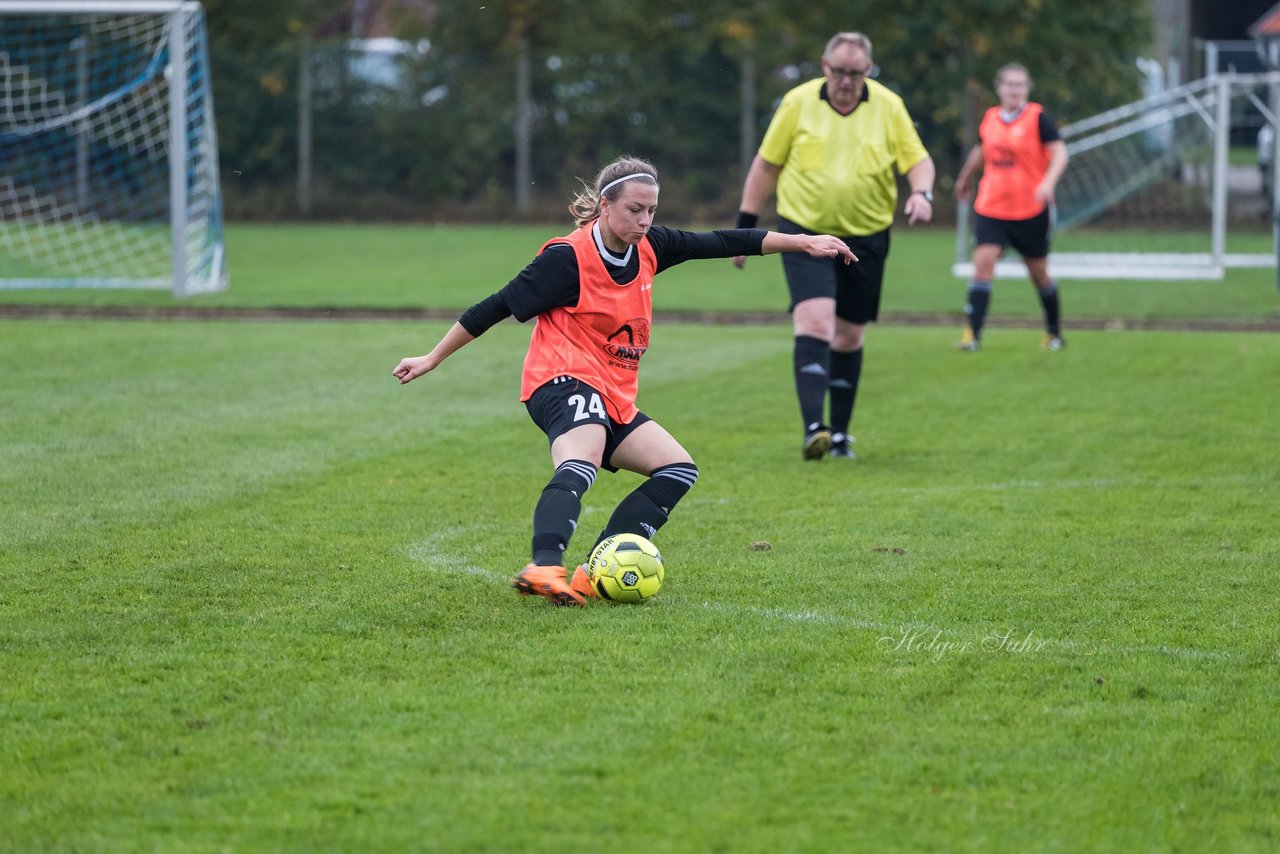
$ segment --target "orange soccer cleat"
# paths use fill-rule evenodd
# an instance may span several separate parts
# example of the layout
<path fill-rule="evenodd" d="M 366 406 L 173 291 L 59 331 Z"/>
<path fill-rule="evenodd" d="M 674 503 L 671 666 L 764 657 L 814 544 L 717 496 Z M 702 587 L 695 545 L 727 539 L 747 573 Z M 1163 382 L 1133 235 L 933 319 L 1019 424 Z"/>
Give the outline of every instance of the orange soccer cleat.
<path fill-rule="evenodd" d="M 599 594 L 591 584 L 583 565 L 579 565 L 575 570 L 571 578 L 570 587 L 575 591 L 585 597 L 590 597 L 599 598 Z"/>
<path fill-rule="evenodd" d="M 548 598 L 557 606 L 582 606 L 586 603 L 582 594 L 571 588 L 566 579 L 566 569 L 560 566 L 538 566 L 531 563 L 512 579 L 512 586 L 522 595 L 538 595 Z"/>

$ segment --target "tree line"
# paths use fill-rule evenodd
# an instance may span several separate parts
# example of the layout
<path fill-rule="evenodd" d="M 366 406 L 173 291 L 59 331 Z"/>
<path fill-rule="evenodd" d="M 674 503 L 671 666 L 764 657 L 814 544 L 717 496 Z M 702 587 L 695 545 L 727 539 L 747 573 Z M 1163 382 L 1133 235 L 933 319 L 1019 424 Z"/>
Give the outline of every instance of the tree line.
<path fill-rule="evenodd" d="M 1151 33 L 1147 0 L 900 0 L 895 5 L 863 0 L 703 0 L 698 4 L 555 0 L 464 0 L 387 4 L 389 31 L 404 43 L 399 53 L 375 56 L 357 48 L 336 0 L 205 0 L 227 215 L 242 218 L 560 219 L 576 177 L 591 178 L 599 164 L 625 152 L 652 159 L 664 176 L 664 216 L 693 221 L 728 221 L 735 209 L 745 166 L 784 91 L 821 73 L 819 58 L 826 41 L 837 30 L 861 30 L 872 39 L 879 80 L 903 96 L 946 184 L 973 139 L 981 112 L 994 101 L 990 83 L 996 69 L 1009 61 L 1023 62 L 1036 78 L 1033 96 L 1064 124 L 1140 96 L 1136 58 L 1149 52 Z"/>

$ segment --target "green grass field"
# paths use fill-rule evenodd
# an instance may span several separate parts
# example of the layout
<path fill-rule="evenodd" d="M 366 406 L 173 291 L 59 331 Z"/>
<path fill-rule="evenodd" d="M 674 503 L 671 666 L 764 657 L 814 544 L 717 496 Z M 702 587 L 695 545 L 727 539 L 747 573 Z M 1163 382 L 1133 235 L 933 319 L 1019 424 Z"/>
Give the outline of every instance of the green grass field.
<path fill-rule="evenodd" d="M 9 303 L 53 305 L 362 308 L 446 308 L 461 311 L 506 284 L 531 259 L 544 241 L 567 231 L 567 224 L 540 226 L 235 225 L 228 228 L 227 249 L 232 281 L 229 291 L 177 301 L 165 291 L 0 291 L 0 306 Z M 1220 282 L 1141 282 L 1106 280 L 1064 282 L 1063 297 L 1066 315 L 1084 318 L 1211 318 L 1280 320 L 1280 294 L 1274 269 L 1234 269 Z M 786 311 L 786 293 L 778 257 L 750 259 L 744 271 L 735 270 L 727 261 L 684 264 L 663 275 L 655 289 L 655 308 L 666 311 Z M 954 231 L 944 228 L 917 229 L 895 228 L 882 309 L 888 313 L 953 313 L 959 322 L 966 283 L 949 275 L 956 248 Z M 1202 235 L 1181 242 L 1178 235 L 1103 234 L 1087 238 L 1067 234 L 1061 242 L 1065 251 L 1087 245 L 1097 251 L 1131 251 L 1137 242 L 1150 251 L 1207 250 Z M 1037 317 L 1040 308 L 1026 280 L 1000 280 L 996 286 L 992 319 Z M 1270 234 L 1232 234 L 1230 252 L 1268 252 Z"/>
<path fill-rule="evenodd" d="M 389 373 L 401 356 L 426 351 L 447 323 L 0 321 L 0 850 L 1034 851 L 1274 851 L 1280 844 L 1280 584 L 1280 457 L 1280 337 L 1270 334 L 1070 331 L 1067 351 L 1040 353 L 1036 331 L 993 328 L 976 358 L 950 352 L 955 329 L 879 326 L 870 335 L 857 417 L 858 460 L 801 464 L 787 326 L 657 325 L 639 401 L 692 451 L 703 476 L 657 539 L 667 559 L 667 586 L 650 605 L 566 611 L 516 597 L 506 580 L 527 558 L 531 506 L 550 471 L 545 441 L 515 400 L 528 328 L 502 323 L 428 378 L 400 388 Z M 538 242 L 533 229 L 455 231 L 447 254 L 431 229 L 241 228 L 232 229 L 232 290 L 196 304 L 465 306 L 507 280 Z M 1193 316 L 1197 290 L 1218 294 L 1221 317 L 1275 316 L 1274 282 L 1128 285 L 1111 303 L 1073 286 L 1067 305 L 1122 316 Z M 638 477 L 603 474 L 586 497 L 576 558 Z M 735 272 L 703 261 L 658 280 L 687 309 Z M 906 250 L 889 293 L 943 309 L 963 296 L 955 280 L 912 281 Z M 747 309 L 778 297 L 777 259 L 759 259 L 739 276 Z M 33 298 L 85 304 L 148 304 L 167 295 L 63 292 Z M 999 291 L 996 311 L 1015 312 L 1018 285 Z"/>

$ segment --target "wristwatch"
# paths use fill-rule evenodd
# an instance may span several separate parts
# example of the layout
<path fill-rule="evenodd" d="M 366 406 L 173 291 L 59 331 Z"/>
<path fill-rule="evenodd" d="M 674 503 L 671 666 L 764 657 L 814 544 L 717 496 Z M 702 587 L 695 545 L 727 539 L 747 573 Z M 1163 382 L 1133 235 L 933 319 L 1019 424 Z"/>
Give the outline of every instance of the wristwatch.
<path fill-rule="evenodd" d="M 925 190 L 916 190 L 911 194 L 919 194 L 924 196 L 926 202 L 928 202 L 931 206 L 933 203 L 933 195 L 931 191 Z"/>

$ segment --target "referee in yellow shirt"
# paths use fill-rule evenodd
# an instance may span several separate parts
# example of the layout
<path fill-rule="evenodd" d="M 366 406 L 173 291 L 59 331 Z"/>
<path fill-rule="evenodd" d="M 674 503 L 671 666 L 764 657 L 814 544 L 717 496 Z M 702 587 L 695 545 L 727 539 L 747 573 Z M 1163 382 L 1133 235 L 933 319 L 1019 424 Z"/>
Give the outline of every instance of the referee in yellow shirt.
<path fill-rule="evenodd" d="M 935 169 L 901 98 L 868 76 L 872 69 L 872 44 L 862 33 L 840 32 L 830 39 L 822 56 L 823 77 L 798 85 L 783 97 L 745 179 L 737 227 L 754 227 L 765 200 L 776 190 L 781 232 L 842 236 L 860 261 L 852 265 L 795 254 L 782 256 L 794 325 L 794 374 L 804 428 L 803 458 L 853 457 L 848 433 L 862 367 L 865 327 L 878 316 L 884 269 L 898 196 L 896 174 L 904 173 L 911 190 L 903 210 L 909 224 L 931 220 Z M 746 257 L 736 257 L 733 263 L 741 269 Z M 825 412 L 829 389 L 829 417 Z"/>

